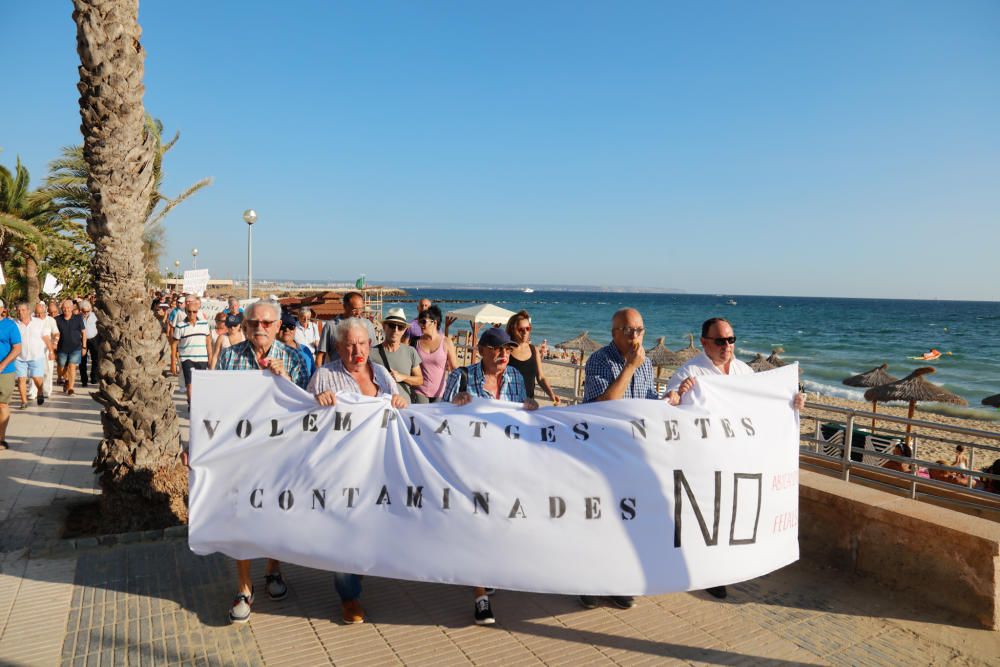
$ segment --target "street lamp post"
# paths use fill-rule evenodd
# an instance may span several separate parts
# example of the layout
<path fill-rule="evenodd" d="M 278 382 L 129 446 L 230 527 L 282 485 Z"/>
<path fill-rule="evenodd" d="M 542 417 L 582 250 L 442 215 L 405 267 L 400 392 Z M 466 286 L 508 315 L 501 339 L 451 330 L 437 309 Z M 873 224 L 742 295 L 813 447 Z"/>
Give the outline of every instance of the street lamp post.
<path fill-rule="evenodd" d="M 174 279 L 176 280 L 180 275 L 180 271 L 181 261 L 178 259 L 174 261 L 175 272 L 174 270 Z M 176 289 L 176 283 L 173 288 Z"/>
<path fill-rule="evenodd" d="M 193 248 L 191 252 L 193 259 L 193 268 L 197 270 L 197 260 L 198 250 L 197 248 Z"/>
<path fill-rule="evenodd" d="M 252 298 L 252 228 L 257 219 L 257 215 L 254 209 L 247 209 L 243 214 L 243 218 L 248 226 L 248 238 L 247 253 L 248 271 L 248 286 L 247 299 Z"/>

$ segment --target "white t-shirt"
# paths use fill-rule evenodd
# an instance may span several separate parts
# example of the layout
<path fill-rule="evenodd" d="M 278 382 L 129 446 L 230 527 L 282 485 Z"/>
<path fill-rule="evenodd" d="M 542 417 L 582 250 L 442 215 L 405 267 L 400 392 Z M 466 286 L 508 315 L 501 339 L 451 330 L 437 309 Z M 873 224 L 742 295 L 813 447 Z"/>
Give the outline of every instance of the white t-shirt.
<path fill-rule="evenodd" d="M 98 335 L 97 324 L 97 317 L 95 313 L 91 312 L 84 318 L 85 330 L 88 341 L 92 339 Z"/>
<path fill-rule="evenodd" d="M 666 392 L 676 391 L 683 380 L 689 377 L 695 377 L 711 375 L 725 375 L 703 351 L 700 354 L 683 364 L 676 370 L 667 383 Z M 754 372 L 752 368 L 744 362 L 734 357 L 730 363 L 728 376 L 740 375 L 752 375 Z"/>
<path fill-rule="evenodd" d="M 308 326 L 297 325 L 295 332 L 294 339 L 299 345 L 305 345 L 311 348 L 309 349 L 314 351 L 319 339 L 320 334 L 316 321 L 310 321 Z"/>
<path fill-rule="evenodd" d="M 48 335 L 45 321 L 35 317 L 32 317 L 27 325 L 23 324 L 20 320 L 14 319 L 21 336 L 21 350 L 18 359 L 24 362 L 47 358 L 48 349 L 43 341 L 42 337 Z"/>
<path fill-rule="evenodd" d="M 54 345 L 59 335 L 59 331 L 58 326 L 54 318 L 48 315 L 46 315 L 44 319 L 45 325 L 45 335 L 49 336 L 51 341 Z M 35 318 L 39 320 L 43 318 Z"/>

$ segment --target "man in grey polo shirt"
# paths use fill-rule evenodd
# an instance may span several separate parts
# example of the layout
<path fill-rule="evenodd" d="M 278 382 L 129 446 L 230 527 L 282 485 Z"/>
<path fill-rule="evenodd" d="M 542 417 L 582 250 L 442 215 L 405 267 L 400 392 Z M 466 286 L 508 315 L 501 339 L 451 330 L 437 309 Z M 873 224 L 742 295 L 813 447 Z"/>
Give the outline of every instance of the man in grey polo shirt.
<path fill-rule="evenodd" d="M 337 357 L 336 327 L 341 321 L 351 318 L 363 319 L 369 332 L 371 348 L 375 346 L 379 341 L 371 321 L 364 317 L 364 298 L 361 293 L 352 291 L 344 294 L 342 298 L 343 308 L 342 314 L 327 322 L 323 330 L 316 348 L 316 363 L 317 369 Z"/>
<path fill-rule="evenodd" d="M 421 358 L 414 347 L 403 344 L 402 340 L 408 324 L 403 308 L 392 308 L 381 322 L 385 337 L 384 341 L 373 349 L 370 355 L 372 361 L 387 368 L 395 379 L 400 393 L 412 401 L 413 389 L 424 383 L 421 368 Z"/>

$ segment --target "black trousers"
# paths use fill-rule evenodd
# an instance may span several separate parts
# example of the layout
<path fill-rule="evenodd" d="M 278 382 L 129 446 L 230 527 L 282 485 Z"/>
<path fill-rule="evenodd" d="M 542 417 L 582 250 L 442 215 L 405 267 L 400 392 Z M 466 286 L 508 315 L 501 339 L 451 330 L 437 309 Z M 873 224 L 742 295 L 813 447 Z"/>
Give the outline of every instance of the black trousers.
<path fill-rule="evenodd" d="M 101 339 L 100 335 L 87 339 L 87 353 L 82 356 L 79 373 L 80 381 L 85 387 L 88 383 L 99 384 L 99 373 L 98 369 Z"/>

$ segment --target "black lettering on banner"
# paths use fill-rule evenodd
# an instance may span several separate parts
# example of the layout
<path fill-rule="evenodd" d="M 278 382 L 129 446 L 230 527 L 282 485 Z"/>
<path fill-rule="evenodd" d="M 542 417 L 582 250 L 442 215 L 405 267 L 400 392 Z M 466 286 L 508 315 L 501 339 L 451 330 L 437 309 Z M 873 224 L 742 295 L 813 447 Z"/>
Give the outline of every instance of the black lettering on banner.
<path fill-rule="evenodd" d="M 505 427 L 505 433 L 508 438 L 516 440 L 520 438 L 518 425 L 511 424 Z"/>
<path fill-rule="evenodd" d="M 440 434 L 446 431 L 448 435 L 452 435 L 452 434 L 447 418 L 441 424 L 435 431 L 436 434 Z"/>
<path fill-rule="evenodd" d="M 220 422 L 221 421 L 217 420 L 213 423 L 207 419 L 203 419 L 203 423 L 208 434 L 210 439 L 213 437 Z"/>
<path fill-rule="evenodd" d="M 351 431 L 352 425 L 352 412 L 347 412 L 343 413 L 339 411 L 335 411 L 335 421 L 334 430 L 341 431 L 339 430 Z"/>
<path fill-rule="evenodd" d="M 599 497 L 585 497 L 585 508 L 586 510 L 585 519 L 597 519 L 602 517 L 600 506 L 601 501 Z"/>
<path fill-rule="evenodd" d="M 410 417 L 410 426 L 409 431 L 411 435 L 417 436 L 421 435 L 421 431 L 415 420 L 415 418 L 412 414 Z"/>
<path fill-rule="evenodd" d="M 473 496 L 474 514 L 477 514 L 480 507 L 483 509 L 484 514 L 489 514 L 489 492 L 473 492 Z"/>
<path fill-rule="evenodd" d="M 708 431 L 710 424 L 709 418 L 697 418 L 694 420 L 696 425 L 700 427 L 701 431 L 701 437 L 704 439 L 708 437 Z"/>
<path fill-rule="evenodd" d="M 743 426 L 748 436 L 753 436 L 757 433 L 755 429 L 750 418 L 746 417 L 741 419 L 741 423 Z"/>
<path fill-rule="evenodd" d="M 566 513 L 566 505 L 563 498 L 556 496 L 550 496 L 549 498 L 550 518 L 560 518 Z"/>
<path fill-rule="evenodd" d="M 482 438 L 482 429 L 486 427 L 487 421 L 480 421 L 474 420 L 469 422 L 469 424 L 473 429 L 473 437 L 478 438 Z"/>
<path fill-rule="evenodd" d="M 646 431 L 645 419 L 634 419 L 629 421 L 632 427 L 632 435 L 634 439 L 646 439 L 647 436 Z M 637 437 L 637 432 L 641 433 L 641 438 Z"/>
<path fill-rule="evenodd" d="M 287 489 L 279 493 L 278 503 L 280 508 L 286 511 L 291 509 L 294 504 L 294 496 L 291 490 Z"/>
<path fill-rule="evenodd" d="M 353 509 L 354 505 L 355 498 L 359 496 L 359 487 L 348 487 L 343 489 L 342 495 L 347 495 L 347 507 Z"/>
<path fill-rule="evenodd" d="M 575 424 L 572 428 L 576 438 L 581 441 L 586 441 L 589 437 L 589 431 L 588 433 L 589 425 L 587 422 L 582 422 Z"/>
<path fill-rule="evenodd" d="M 620 500 L 621 518 L 623 520 L 633 520 L 636 515 L 636 499 L 633 497 L 627 497 Z"/>
<path fill-rule="evenodd" d="M 242 419 L 237 423 L 236 430 L 236 435 L 241 438 L 245 439 L 245 438 L 249 437 L 252 431 L 252 426 L 248 419 Z"/>
<path fill-rule="evenodd" d="M 515 502 L 510 511 L 508 518 L 512 519 L 517 518 L 527 518 L 522 506 L 521 501 L 517 498 L 515 498 Z"/>
<path fill-rule="evenodd" d="M 714 476 L 715 483 L 714 498 L 714 516 L 712 533 L 710 534 L 699 506 L 682 470 L 674 470 L 674 521 L 675 525 L 674 540 L 674 545 L 677 549 L 681 546 L 682 524 L 682 488 L 691 504 L 707 547 L 717 545 L 720 516 L 721 482 L 721 471 L 715 471 Z"/>
<path fill-rule="evenodd" d="M 377 505 L 391 505 L 391 502 L 387 488 L 387 485 L 383 485 L 375 503 Z"/>
<path fill-rule="evenodd" d="M 302 426 L 304 432 L 317 432 L 318 430 L 317 424 L 318 420 L 318 415 L 315 413 L 308 413 L 303 417 Z"/>
<path fill-rule="evenodd" d="M 325 509 L 326 497 L 326 489 L 313 489 L 312 494 L 312 509 L 315 510 L 318 501 L 321 509 Z"/>
<path fill-rule="evenodd" d="M 722 418 L 721 423 L 726 437 L 731 438 L 735 437 L 735 432 L 732 427 L 728 418 Z"/>
<path fill-rule="evenodd" d="M 443 488 L 442 501 L 442 509 L 446 510 L 450 509 L 450 488 Z"/>
<path fill-rule="evenodd" d="M 413 507 L 422 508 L 422 494 L 423 486 L 407 486 L 407 499 L 406 503 L 407 507 Z"/>
<path fill-rule="evenodd" d="M 755 544 L 756 538 L 761 510 L 762 498 L 762 473 L 751 474 L 747 473 L 734 473 L 733 486 L 733 505 L 729 544 L 736 545 Z M 739 483 L 740 479 L 752 480 L 756 480 L 757 484 L 757 501 L 753 532 L 752 536 L 748 538 L 735 539 L 734 532 L 738 509 Z"/>
<path fill-rule="evenodd" d="M 275 437 L 283 435 L 283 429 L 281 428 L 277 419 L 271 419 L 271 430 L 270 437 Z"/>
<path fill-rule="evenodd" d="M 257 488 L 253 489 L 250 495 L 250 504 L 252 508 L 257 509 L 262 509 L 262 504 L 263 488 Z M 260 496 L 257 496 L 259 492 Z"/>
<path fill-rule="evenodd" d="M 381 426 L 381 428 L 386 429 L 389 422 L 397 418 L 397 414 L 395 410 L 390 408 L 384 410 Z"/>
<path fill-rule="evenodd" d="M 555 428 L 551 425 L 545 426 L 540 428 L 541 438 L 541 442 L 556 442 Z"/>
<path fill-rule="evenodd" d="M 677 420 L 665 420 L 664 424 L 665 426 L 665 440 L 670 441 L 679 440 L 678 424 Z"/>

